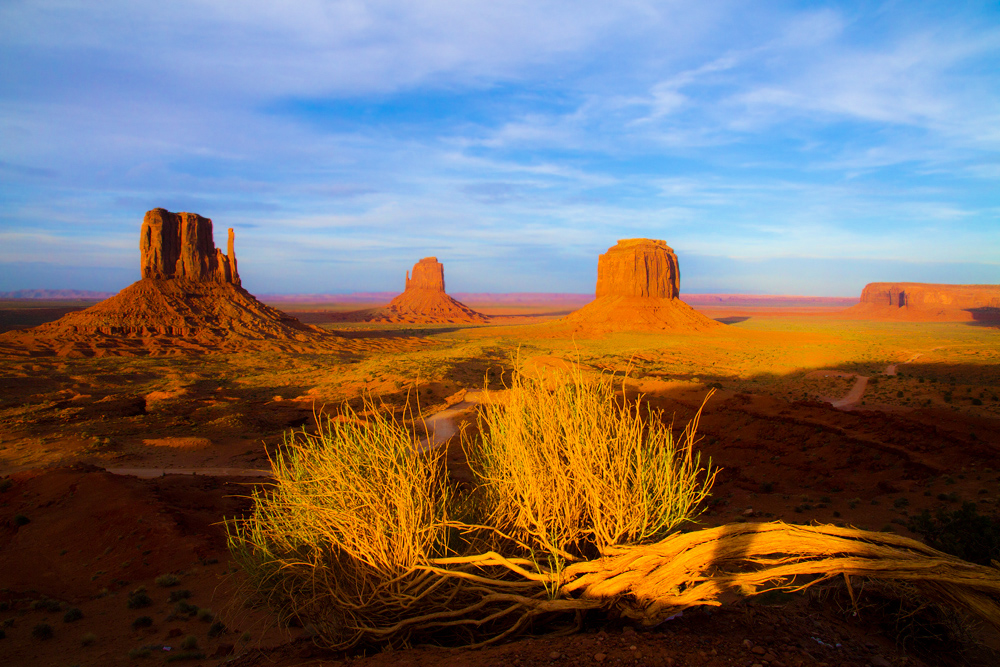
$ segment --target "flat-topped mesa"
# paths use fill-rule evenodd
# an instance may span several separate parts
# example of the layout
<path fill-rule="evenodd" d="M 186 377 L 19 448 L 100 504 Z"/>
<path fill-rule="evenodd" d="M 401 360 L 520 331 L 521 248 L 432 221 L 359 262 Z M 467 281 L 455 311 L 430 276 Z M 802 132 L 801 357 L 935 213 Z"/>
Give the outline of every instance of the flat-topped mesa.
<path fill-rule="evenodd" d="M 227 254 L 214 245 L 212 220 L 190 212 L 172 213 L 160 207 L 146 212 L 142 225 L 140 237 L 141 273 L 143 279 L 184 279 L 199 282 L 231 283 L 237 286 L 241 284 L 237 268 L 234 246 L 234 232 L 231 227 L 228 231 Z"/>
<path fill-rule="evenodd" d="M 427 257 L 417 261 L 412 270 L 412 279 L 410 272 L 406 272 L 405 290 L 418 289 L 424 289 L 444 293 L 445 289 L 443 265 L 434 257 Z"/>
<path fill-rule="evenodd" d="M 1000 316 L 1000 285 L 943 284 L 900 282 L 877 282 L 867 284 L 863 290 L 858 304 L 844 311 L 845 316 L 866 319 L 878 319 L 928 321 L 997 321 Z"/>
<path fill-rule="evenodd" d="M 916 283 L 890 283 L 880 282 L 867 284 L 861 293 L 860 302 L 900 308 L 911 307 L 980 308 L 1000 308 L 1000 285 L 959 285 Z"/>
<path fill-rule="evenodd" d="M 663 240 L 641 239 L 623 239 L 599 256 L 596 298 L 590 303 L 566 316 L 563 321 L 582 333 L 599 333 L 621 331 L 706 331 L 722 326 L 693 309 L 679 298 L 680 271 L 676 254 Z"/>
<path fill-rule="evenodd" d="M 611 296 L 628 296 L 676 299 L 679 294 L 680 271 L 676 254 L 664 241 L 640 238 L 619 240 L 617 244 L 599 256 L 596 297 Z"/>

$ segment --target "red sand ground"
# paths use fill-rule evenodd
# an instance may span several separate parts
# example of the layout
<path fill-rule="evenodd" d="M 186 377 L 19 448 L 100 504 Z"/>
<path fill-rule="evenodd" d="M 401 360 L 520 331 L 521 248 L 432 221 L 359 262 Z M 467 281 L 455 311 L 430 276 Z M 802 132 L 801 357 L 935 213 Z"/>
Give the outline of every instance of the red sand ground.
<path fill-rule="evenodd" d="M 243 606 L 219 521 L 248 511 L 247 495 L 261 480 L 204 476 L 143 479 L 108 474 L 103 468 L 265 467 L 287 428 L 310 424 L 314 402 L 336 404 L 337 396 L 355 396 L 366 386 L 397 407 L 407 388 L 405 375 L 376 377 L 370 361 L 388 353 L 397 365 L 428 350 L 452 349 L 425 334 L 376 328 L 342 335 L 340 346 L 322 354 L 236 353 L 148 359 L 87 359 L 4 357 L 0 389 L 0 582 L 0 645 L 6 665 L 155 665 L 179 654 L 182 641 L 192 635 L 202 656 L 178 664 L 223 665 L 573 665 L 846 666 L 996 664 L 1000 637 L 970 628 L 984 646 L 914 643 L 918 629 L 888 612 L 892 600 L 871 589 L 857 611 L 837 586 L 808 594 L 774 595 L 712 610 L 695 610 L 653 629 L 637 629 L 612 618 L 593 616 L 583 635 L 528 638 L 480 651 L 421 648 L 361 656 L 316 651 L 302 628 L 274 628 L 268 611 Z M 726 385 L 707 405 L 701 422 L 702 448 L 722 470 L 703 520 L 708 524 L 770 519 L 835 522 L 908 534 L 906 520 L 924 508 L 953 507 L 968 499 L 991 515 L 1000 496 L 1000 418 L 992 410 L 988 392 L 997 378 L 962 379 L 972 371 L 923 361 L 905 366 L 906 377 L 882 381 L 859 410 L 843 411 L 816 400 L 790 400 L 771 393 L 742 391 Z M 683 426 L 702 402 L 710 381 L 663 369 L 670 347 L 649 363 L 628 354 L 608 360 L 609 368 L 634 363 L 634 388 Z M 505 359 L 425 357 L 446 369 L 445 378 L 419 385 L 426 412 L 442 409 L 456 390 L 482 380 L 483 370 Z M 955 401 L 970 404 L 962 387 L 985 383 L 987 405 L 972 410 L 934 401 L 927 408 L 873 401 L 893 381 L 909 393 L 959 379 Z M 785 355 L 825 338 L 812 333 L 744 333 L 702 344 L 701 374 L 715 361 L 728 365 L 726 345 L 755 346 L 762 335 L 784 339 Z M 833 395 L 849 389 L 853 371 L 833 368 L 801 380 L 814 394 Z M 151 605 L 129 609 L 129 593 L 145 586 Z M 180 580 L 175 586 L 158 586 L 156 578 L 171 573 Z M 453 440 L 448 457 L 457 469 L 463 457 Z M 35 627 L 50 625 L 52 639 L 33 637 Z M 693 335 L 670 341 L 678 347 L 703 341 Z M 938 384 L 916 384 L 916 376 L 941 377 Z M 184 589 L 191 597 L 171 602 L 170 593 Z M 63 620 L 72 608 L 80 609 L 80 620 Z M 144 615 L 152 625 L 132 627 Z M 762 310 L 742 310 L 759 320 Z"/>

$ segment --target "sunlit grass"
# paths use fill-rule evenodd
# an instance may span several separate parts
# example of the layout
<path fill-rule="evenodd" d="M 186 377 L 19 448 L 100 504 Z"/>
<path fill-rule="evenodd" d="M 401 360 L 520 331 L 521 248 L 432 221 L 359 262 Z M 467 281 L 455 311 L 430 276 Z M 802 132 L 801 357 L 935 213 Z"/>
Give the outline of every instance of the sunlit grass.
<path fill-rule="evenodd" d="M 501 394 L 486 392 L 480 420 L 481 442 L 465 442 L 469 461 L 480 482 L 490 526 L 513 538 L 530 553 L 540 551 L 550 557 L 572 561 L 610 552 L 616 547 L 658 539 L 692 518 L 709 492 L 716 472 L 701 466 L 700 456 L 694 449 L 697 418 L 684 430 L 681 443 L 675 443 L 671 428 L 663 423 L 661 413 L 632 405 L 615 386 L 615 377 L 586 375 L 575 365 L 567 374 L 553 377 L 516 373 L 509 388 Z"/>

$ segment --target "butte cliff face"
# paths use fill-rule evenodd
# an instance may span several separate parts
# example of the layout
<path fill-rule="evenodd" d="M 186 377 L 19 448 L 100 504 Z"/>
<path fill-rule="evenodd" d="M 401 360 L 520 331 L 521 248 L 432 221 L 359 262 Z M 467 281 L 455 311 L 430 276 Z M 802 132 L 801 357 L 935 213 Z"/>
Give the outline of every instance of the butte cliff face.
<path fill-rule="evenodd" d="M 673 250 L 663 240 L 637 239 L 618 240 L 618 244 L 599 256 L 596 298 L 608 296 L 647 297 L 666 299 L 676 299 L 679 295 L 680 274 L 677 257 Z"/>
<path fill-rule="evenodd" d="M 415 264 L 411 272 L 407 272 L 404 292 L 396 297 L 385 307 L 359 313 L 359 319 L 375 322 L 441 323 L 474 323 L 487 322 L 489 317 L 473 310 L 445 293 L 444 271 L 443 266 L 435 257 L 428 257 L 420 260 Z"/>
<path fill-rule="evenodd" d="M 197 214 L 188 212 L 172 213 L 161 208 L 146 212 L 140 234 L 140 257 L 141 275 L 143 279 L 184 279 L 200 282 L 208 281 L 240 285 L 234 247 L 234 229 L 228 228 L 228 254 L 215 247 L 212 221 Z"/>
<path fill-rule="evenodd" d="M 961 285 L 914 283 L 890 283 L 880 282 L 867 284 L 862 292 L 859 304 L 845 311 L 845 315 L 856 318 L 923 321 L 968 321 L 979 320 L 988 321 L 1000 318 L 1000 285 Z"/>
<path fill-rule="evenodd" d="M 680 273 L 676 254 L 664 241 L 648 239 L 624 239 L 600 256 L 598 262 L 598 274 L 595 300 L 583 308 L 570 314 L 564 320 L 580 329 L 598 332 L 617 331 L 703 331 L 723 326 L 698 312 L 679 299 Z"/>
<path fill-rule="evenodd" d="M 85 310 L 71 313 L 56 321 L 23 331 L 0 335 L 0 348 L 10 352 L 70 356 L 128 355 L 272 349 L 294 351 L 332 342 L 332 336 L 323 329 L 303 324 L 295 318 L 262 303 L 241 287 L 235 256 L 233 229 L 229 229 L 228 254 L 215 247 L 211 220 L 193 213 L 173 213 L 160 208 L 146 212 L 140 232 L 140 266 L 142 279 L 113 296 Z"/>

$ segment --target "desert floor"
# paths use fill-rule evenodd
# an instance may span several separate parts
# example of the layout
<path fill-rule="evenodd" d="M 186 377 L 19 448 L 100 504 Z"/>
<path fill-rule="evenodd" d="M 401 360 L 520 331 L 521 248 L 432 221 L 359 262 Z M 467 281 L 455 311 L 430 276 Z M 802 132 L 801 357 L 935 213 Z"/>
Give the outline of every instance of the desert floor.
<path fill-rule="evenodd" d="M 263 472 L 289 429 L 312 427 L 315 415 L 370 394 L 399 411 L 410 405 L 429 417 L 463 400 L 463 390 L 500 387 L 516 362 L 542 368 L 577 361 L 587 369 L 616 373 L 682 429 L 714 386 L 701 420 L 701 450 L 722 468 L 701 521 L 707 525 L 778 518 L 791 523 L 828 522 L 907 534 L 907 519 L 924 509 L 953 508 L 972 500 L 983 514 L 995 515 L 1000 497 L 1000 329 L 960 323 L 885 323 L 838 319 L 833 308 L 702 308 L 728 326 L 700 335 L 628 334 L 567 338 L 549 319 L 562 311 L 556 304 L 542 317 L 509 317 L 506 324 L 474 327 L 322 324 L 340 335 L 340 348 L 325 353 L 76 358 L 7 356 L 0 364 L 0 656 L 10 665 L 224 664 L 245 665 L 647 664 L 652 665 L 881 665 L 997 664 L 998 636 L 972 625 L 948 641 L 918 615 L 902 619 L 877 587 L 866 592 L 856 610 L 837 585 L 792 595 L 773 595 L 695 611 L 653 629 L 636 628 L 606 616 L 589 619 L 587 632 L 569 637 L 536 636 L 478 651 L 426 648 L 380 653 L 327 654 L 312 647 L 305 629 L 277 627 L 267 609 L 248 606 L 235 592 L 241 577 L 229 558 L 221 521 L 248 511 L 251 491 L 268 482 Z M 323 323 L 323 308 L 299 307 L 304 320 Z M 524 316 L 530 311 L 498 305 L 497 314 Z M 448 443 L 450 459 L 461 458 L 457 437 Z M 52 318 L 69 303 L 30 317 Z M 8 326 L 28 322 L 3 310 Z M 163 469 L 196 470 L 195 475 L 162 474 Z M 471 406 L 457 420 L 475 420 Z"/>

